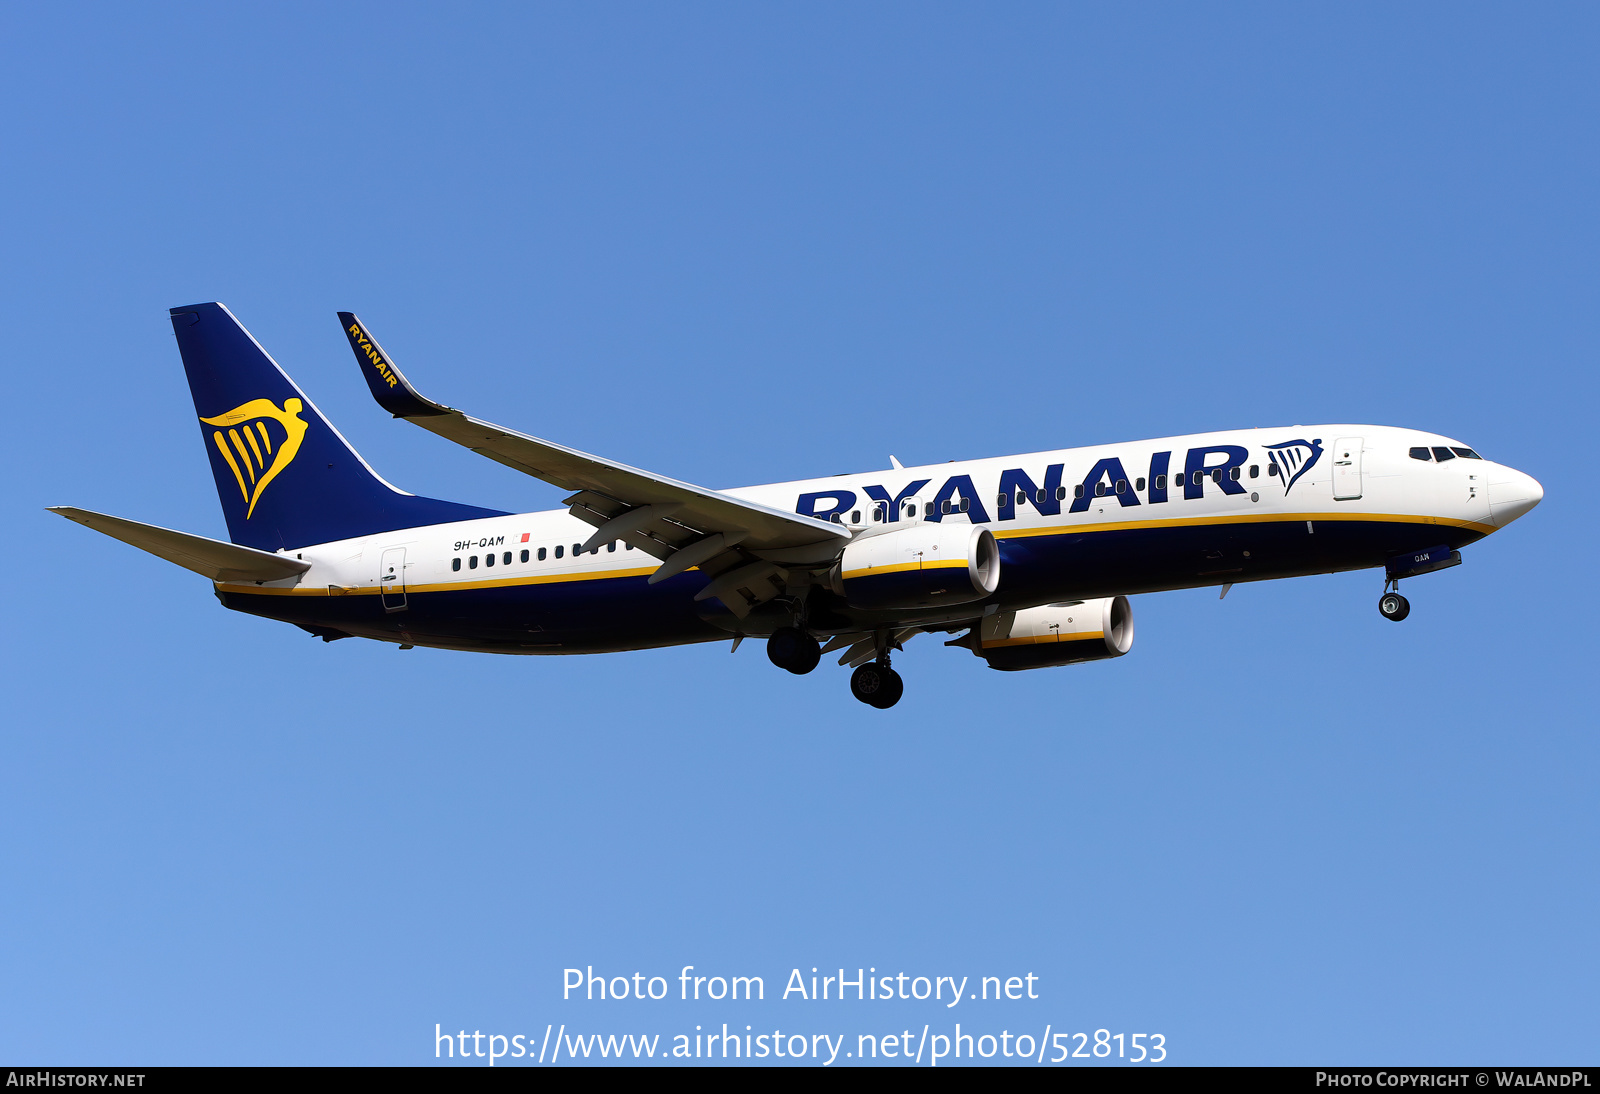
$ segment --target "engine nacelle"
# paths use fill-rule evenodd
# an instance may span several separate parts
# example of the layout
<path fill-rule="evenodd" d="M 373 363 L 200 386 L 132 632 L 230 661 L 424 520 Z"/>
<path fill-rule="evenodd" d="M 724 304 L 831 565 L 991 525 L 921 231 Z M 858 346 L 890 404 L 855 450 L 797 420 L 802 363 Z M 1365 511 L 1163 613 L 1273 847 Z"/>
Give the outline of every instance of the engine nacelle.
<path fill-rule="evenodd" d="M 974 651 L 989 662 L 991 668 L 1007 671 L 1059 666 L 1120 656 L 1130 651 L 1134 633 L 1131 606 L 1125 596 L 1032 608 L 983 618 L 974 640 Z"/>
<path fill-rule="evenodd" d="M 834 572 L 833 587 L 851 606 L 866 610 L 888 610 L 965 603 L 991 595 L 998 586 L 1000 567 L 999 549 L 991 531 L 969 525 L 925 522 L 895 531 L 861 537 L 847 545 Z"/>

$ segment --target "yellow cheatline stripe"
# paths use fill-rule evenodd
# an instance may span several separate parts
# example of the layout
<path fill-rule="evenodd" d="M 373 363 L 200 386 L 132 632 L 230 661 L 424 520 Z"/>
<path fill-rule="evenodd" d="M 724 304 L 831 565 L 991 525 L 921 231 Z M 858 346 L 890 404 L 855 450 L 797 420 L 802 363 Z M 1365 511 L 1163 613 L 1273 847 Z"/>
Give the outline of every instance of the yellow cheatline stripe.
<path fill-rule="evenodd" d="M 1017 538 L 1153 528 L 1181 528 L 1228 524 L 1327 522 L 1409 523 L 1468 528 L 1488 534 L 1497 530 L 1493 525 L 1451 518 L 1403 514 L 1342 512 L 1338 513 L 1244 513 L 1203 517 L 1136 520 L 1077 525 L 1056 525 L 1028 528 L 991 529 L 996 538 Z"/>
<path fill-rule="evenodd" d="M 256 426 L 267 454 L 272 454 L 272 447 L 268 433 L 263 422 L 257 421 Z"/>
<path fill-rule="evenodd" d="M 905 571 L 960 568 L 965 569 L 969 565 L 966 559 L 947 560 L 941 559 L 928 562 L 910 562 L 868 567 L 843 573 L 842 578 L 846 580 L 867 576 L 874 576 Z"/>
<path fill-rule="evenodd" d="M 921 569 L 920 565 L 914 562 L 877 566 L 873 566 L 842 573 L 842 580 L 850 580 L 862 577 L 886 575 L 892 573 L 911 571 Z"/>
<path fill-rule="evenodd" d="M 256 479 L 254 467 L 237 431 L 237 430 L 229 428 L 228 435 L 233 445 L 238 452 L 253 485 Z"/>
<path fill-rule="evenodd" d="M 518 578 L 428 584 L 407 584 L 406 593 L 450 592 L 547 584 L 645 576 L 654 573 L 658 566 L 598 572 L 545 575 L 531 575 Z M 324 586 L 309 588 L 258 587 L 252 583 L 217 583 L 219 587 L 263 595 L 320 596 L 338 596 L 371 595 L 383 592 L 378 586 L 349 587 L 332 593 Z"/>
<path fill-rule="evenodd" d="M 258 466 L 264 467 L 265 463 L 253 432 L 246 426 L 244 432 L 244 436 L 250 447 L 255 457 Z"/>
<path fill-rule="evenodd" d="M 1088 525 L 1006 529 L 993 532 L 999 538 L 1016 538 L 1150 528 L 1178 528 L 1233 523 L 1298 523 L 1306 521 L 1351 521 L 1413 523 L 1469 528 L 1489 534 L 1497 530 L 1494 526 L 1470 521 L 1403 514 L 1296 513 L 1292 514 L 1243 514 L 1200 518 L 1119 522 Z M 465 591 L 470 590 L 652 575 L 658 566 L 610 571 L 529 576 L 511 579 L 440 583 L 408 586 L 408 592 Z M 264 595 L 326 596 L 333 595 L 365 595 L 380 592 L 376 586 L 351 588 L 338 593 L 330 593 L 324 588 L 270 588 L 238 583 L 216 583 L 221 587 Z M 242 493 L 249 497 L 242 478 L 218 431 L 214 436 L 218 447 L 238 478 Z M 847 579 L 868 574 L 892 572 L 888 566 L 875 570 L 853 571 L 843 576 Z M 952 567 L 968 565 L 963 560 L 933 564 Z M 898 569 L 916 569 L 915 564 L 899 564 Z"/>
<path fill-rule="evenodd" d="M 216 446 L 235 476 L 243 497 L 247 503 L 249 499 L 249 491 L 242 474 L 220 431 L 215 431 L 213 435 Z"/>
<path fill-rule="evenodd" d="M 1070 643 L 1080 641 L 1092 641 L 1101 642 L 1104 638 L 1104 631 L 1098 632 L 1077 632 L 1064 636 L 1054 634 L 1015 638 L 997 641 L 983 641 L 981 646 L 985 649 L 1032 644 L 1047 644 Z"/>

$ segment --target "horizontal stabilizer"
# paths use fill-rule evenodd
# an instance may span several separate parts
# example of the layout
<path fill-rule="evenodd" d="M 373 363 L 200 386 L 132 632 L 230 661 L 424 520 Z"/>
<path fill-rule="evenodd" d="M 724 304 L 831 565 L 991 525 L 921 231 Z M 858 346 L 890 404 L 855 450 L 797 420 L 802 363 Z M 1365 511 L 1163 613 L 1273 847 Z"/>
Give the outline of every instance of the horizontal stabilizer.
<path fill-rule="evenodd" d="M 281 555 L 73 507 L 48 507 L 53 512 L 218 582 L 271 581 L 297 576 L 310 568 L 310 563 Z"/>

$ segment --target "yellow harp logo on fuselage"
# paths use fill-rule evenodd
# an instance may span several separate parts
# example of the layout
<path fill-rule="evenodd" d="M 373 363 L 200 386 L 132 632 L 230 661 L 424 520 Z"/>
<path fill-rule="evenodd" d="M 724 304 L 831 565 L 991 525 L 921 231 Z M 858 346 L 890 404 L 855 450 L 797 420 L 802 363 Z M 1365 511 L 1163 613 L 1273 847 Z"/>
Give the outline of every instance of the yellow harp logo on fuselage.
<path fill-rule="evenodd" d="M 255 399 L 221 415 L 199 419 L 205 424 L 220 427 L 211 434 L 216 447 L 234 475 L 247 506 L 247 520 L 252 515 L 255 506 L 268 484 L 294 460 L 309 425 L 299 417 L 304 405 L 299 398 L 287 398 L 281 409 L 268 399 Z M 266 425 L 274 422 L 285 434 L 275 440 Z"/>

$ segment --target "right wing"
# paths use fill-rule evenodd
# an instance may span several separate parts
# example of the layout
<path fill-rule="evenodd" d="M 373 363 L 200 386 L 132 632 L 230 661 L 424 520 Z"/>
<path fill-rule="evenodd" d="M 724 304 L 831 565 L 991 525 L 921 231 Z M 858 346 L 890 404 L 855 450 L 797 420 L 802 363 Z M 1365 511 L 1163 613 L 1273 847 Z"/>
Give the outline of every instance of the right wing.
<path fill-rule="evenodd" d="M 738 615 L 781 592 L 787 579 L 786 567 L 814 568 L 831 564 L 851 537 L 842 527 L 810 517 L 785 512 L 655 474 L 488 423 L 419 395 L 355 315 L 340 311 L 340 320 L 373 396 L 389 412 L 500 463 L 575 493 L 565 499 L 571 514 L 597 527 L 583 550 L 618 538 L 665 561 L 651 579 L 652 583 L 697 566 L 713 578 L 699 598 L 718 597 Z"/>
<path fill-rule="evenodd" d="M 163 559 L 203 575 L 215 582 L 263 582 L 294 577 L 311 568 L 309 563 L 277 554 L 72 507 L 47 507 L 52 512 L 120 540 Z"/>

